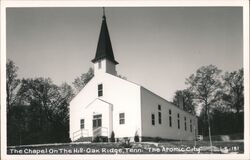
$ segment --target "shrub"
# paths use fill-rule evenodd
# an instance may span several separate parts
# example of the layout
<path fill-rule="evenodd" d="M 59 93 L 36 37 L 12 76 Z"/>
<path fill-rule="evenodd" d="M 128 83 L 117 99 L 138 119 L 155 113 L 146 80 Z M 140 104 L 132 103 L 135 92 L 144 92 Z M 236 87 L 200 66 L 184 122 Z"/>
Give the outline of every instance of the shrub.
<path fill-rule="evenodd" d="M 155 137 L 154 141 L 157 142 L 159 142 L 163 139 L 160 137 Z"/>
<path fill-rule="evenodd" d="M 100 136 L 96 136 L 95 138 L 94 136 L 93 142 L 101 142 L 101 137 Z"/>
<path fill-rule="evenodd" d="M 133 146 L 130 144 L 130 140 L 126 138 L 122 139 L 124 140 L 119 146 L 123 148 L 131 148 Z"/>
<path fill-rule="evenodd" d="M 115 142 L 115 135 L 114 131 L 112 131 L 110 140 L 111 142 Z"/>
<path fill-rule="evenodd" d="M 94 138 L 92 142 L 108 142 L 108 137 L 102 136 L 98 136 L 94 137 Z"/>
<path fill-rule="evenodd" d="M 124 142 L 120 144 L 119 147 L 126 148 L 131 148 L 133 146 L 129 143 L 124 143 Z"/>
<path fill-rule="evenodd" d="M 108 142 L 108 137 L 102 137 L 102 142 Z"/>
<path fill-rule="evenodd" d="M 139 136 L 137 132 L 136 132 L 134 137 L 134 141 L 137 142 L 139 142 Z"/>

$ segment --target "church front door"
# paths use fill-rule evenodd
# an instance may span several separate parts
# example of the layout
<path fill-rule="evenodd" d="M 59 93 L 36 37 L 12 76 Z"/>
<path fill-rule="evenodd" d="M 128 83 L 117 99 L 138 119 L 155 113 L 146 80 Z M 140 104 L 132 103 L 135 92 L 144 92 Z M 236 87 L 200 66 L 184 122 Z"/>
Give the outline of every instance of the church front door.
<path fill-rule="evenodd" d="M 99 127 L 102 127 L 102 114 L 97 114 L 99 115 L 93 115 L 93 129 L 95 129 Z"/>

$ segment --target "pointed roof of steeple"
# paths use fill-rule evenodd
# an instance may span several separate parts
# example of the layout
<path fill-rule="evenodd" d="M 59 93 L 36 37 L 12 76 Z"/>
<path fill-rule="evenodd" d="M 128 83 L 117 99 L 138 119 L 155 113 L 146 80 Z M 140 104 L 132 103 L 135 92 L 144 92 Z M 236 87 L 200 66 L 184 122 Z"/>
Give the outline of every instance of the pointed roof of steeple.
<path fill-rule="evenodd" d="M 115 64 L 117 64 L 119 63 L 115 60 L 112 47 L 110 38 L 107 25 L 106 20 L 105 12 L 103 12 L 102 22 L 101 29 L 98 42 L 95 58 L 91 61 L 94 63 L 97 61 L 105 58 L 109 60 Z"/>

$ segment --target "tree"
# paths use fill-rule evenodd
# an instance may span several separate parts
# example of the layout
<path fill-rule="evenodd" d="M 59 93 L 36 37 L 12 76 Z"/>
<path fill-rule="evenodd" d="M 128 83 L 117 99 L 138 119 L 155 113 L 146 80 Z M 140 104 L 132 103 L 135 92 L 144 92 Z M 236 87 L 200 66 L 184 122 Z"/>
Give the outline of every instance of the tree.
<path fill-rule="evenodd" d="M 21 100 L 20 104 L 26 105 L 29 106 L 33 106 L 32 109 L 34 109 L 36 113 L 37 111 L 38 113 L 38 119 L 36 122 L 36 126 L 37 124 L 38 128 L 36 132 L 30 131 L 34 134 L 32 135 L 37 135 L 37 137 L 33 137 L 40 143 L 45 142 L 43 143 L 48 143 L 50 138 L 51 138 L 50 135 L 53 116 L 53 112 L 54 107 L 58 100 L 60 95 L 58 91 L 58 87 L 51 82 L 53 81 L 49 78 L 36 78 L 34 79 L 23 79 L 18 94 Z M 34 115 L 29 115 L 29 123 L 31 123 L 36 117 L 32 116 Z"/>
<path fill-rule="evenodd" d="M 17 94 L 17 88 L 20 83 L 20 81 L 21 80 L 17 79 L 17 72 L 18 68 L 12 60 L 8 60 L 6 66 L 6 87 L 7 101 L 6 99 L 7 105 L 7 112 L 9 112 L 10 108 L 16 103 L 17 99 L 16 92 Z"/>
<path fill-rule="evenodd" d="M 219 95 L 217 91 L 221 89 L 220 75 L 221 71 L 217 67 L 213 65 L 208 65 L 210 66 L 203 66 L 197 70 L 195 75 L 193 74 L 187 79 L 186 80 L 186 84 L 190 85 L 189 86 L 190 91 L 192 91 L 196 105 L 202 107 L 202 111 L 206 114 L 204 114 L 206 118 L 204 119 L 207 121 L 208 127 L 208 132 L 210 141 L 210 145 L 212 146 L 211 136 L 210 121 L 210 115 L 211 107 L 213 107 L 218 99 Z M 211 152 L 212 152 L 212 148 L 211 147 Z"/>
<path fill-rule="evenodd" d="M 183 109 L 188 112 L 194 114 L 195 114 L 194 102 L 193 101 L 194 96 L 192 92 L 190 90 L 186 89 L 182 90 L 179 90 L 175 92 L 175 97 L 174 95 L 173 103 L 178 106 L 179 105 L 178 98 L 180 96 L 182 96 L 184 100 L 184 106 L 183 106 L 184 108 Z"/>
<path fill-rule="evenodd" d="M 71 84 L 73 84 L 76 91 L 76 94 L 80 92 L 86 85 L 94 76 L 94 72 L 93 68 L 89 68 L 88 72 L 86 73 L 81 74 L 81 76 L 76 78 L 75 79 L 73 83 Z M 121 78 L 126 80 L 127 79 L 126 77 L 121 75 L 117 75 L 117 77 Z"/>
<path fill-rule="evenodd" d="M 32 102 L 36 102 L 37 104 L 41 105 L 43 109 L 46 113 L 47 118 L 49 119 L 50 117 L 49 111 L 55 106 L 58 101 L 60 97 L 60 94 L 58 90 L 60 88 L 53 84 L 51 79 L 49 78 L 36 78 L 34 79 L 24 79 L 22 80 L 22 84 L 19 90 L 18 94 L 21 98 L 22 96 L 22 103 L 31 104 Z"/>
<path fill-rule="evenodd" d="M 213 134 L 218 135 L 227 135 L 234 134 L 243 135 L 244 123 L 243 114 L 245 113 L 241 112 L 239 114 L 229 111 L 231 112 L 220 110 L 217 109 L 217 108 L 213 110 L 211 122 L 211 129 Z M 239 119 L 240 120 L 240 124 L 237 120 L 235 119 Z"/>
<path fill-rule="evenodd" d="M 241 125 L 239 124 L 244 124 L 244 120 L 242 119 L 240 114 L 239 114 L 242 109 L 243 112 L 244 104 L 244 83 L 243 85 L 244 80 L 243 69 L 239 69 L 241 70 L 230 72 L 226 72 L 224 76 L 223 77 L 223 93 L 222 100 L 223 106 L 225 106 L 231 109 L 236 111 L 236 119 L 235 117 L 236 124 Z M 237 132 L 242 132 L 243 130 L 244 129 L 239 127 L 235 126 L 234 125 L 234 130 Z"/>
<path fill-rule="evenodd" d="M 40 132 L 38 138 L 41 138 L 43 143 L 48 142 L 52 142 L 56 140 L 62 141 L 67 138 L 68 132 L 68 121 L 69 117 L 68 112 L 68 104 L 73 96 L 73 89 L 69 85 L 65 83 L 60 86 L 55 85 L 50 78 L 37 78 L 33 79 L 23 79 L 22 84 L 19 90 L 18 94 L 22 100 L 21 104 L 25 104 L 29 106 L 33 106 L 32 108 L 36 110 L 35 113 L 38 110 L 39 115 L 35 115 L 39 117 L 36 123 L 38 126 Z M 29 115 L 29 122 L 31 123 L 36 117 Z"/>
<path fill-rule="evenodd" d="M 18 87 L 20 83 L 20 81 L 17 77 L 17 74 L 18 68 L 12 60 L 7 60 L 6 67 L 6 93 L 7 113 L 7 133 L 14 133 L 11 135 L 7 135 L 7 143 L 10 144 L 15 141 L 20 143 L 20 136 L 22 131 L 23 121 L 19 121 L 22 118 L 23 112 L 21 112 L 19 108 L 15 107 L 15 105 L 17 102 L 17 95 Z M 19 133 L 16 132 L 19 131 Z M 15 123 L 10 123 L 13 122 Z M 17 109 L 17 113 L 16 111 Z"/>
<path fill-rule="evenodd" d="M 126 80 L 128 79 L 124 76 L 122 75 L 118 75 L 116 76 L 125 80 Z"/>
<path fill-rule="evenodd" d="M 73 84 L 75 88 L 77 93 L 80 92 L 81 89 L 84 88 L 87 83 L 93 78 L 94 74 L 93 68 L 89 68 L 88 72 L 83 74 L 79 77 L 78 77 L 74 80 Z"/>
<path fill-rule="evenodd" d="M 54 129 L 52 134 L 55 136 L 55 139 L 59 139 L 59 141 L 67 142 L 69 139 L 68 130 L 69 132 L 69 107 L 68 109 L 69 103 L 73 97 L 74 96 L 72 87 L 66 83 L 63 83 L 59 88 L 60 97 L 58 97 L 58 100 L 54 107 L 53 112 L 53 118 L 52 120 Z"/>
<path fill-rule="evenodd" d="M 111 136 L 110 140 L 111 142 L 115 142 L 115 135 L 114 131 L 111 132 Z"/>
<path fill-rule="evenodd" d="M 224 76 L 223 77 L 224 82 L 223 84 L 224 90 L 223 90 L 225 94 L 224 93 L 223 99 L 225 103 L 233 109 L 235 109 L 237 114 L 241 111 L 239 110 L 243 110 L 244 104 L 244 88 L 243 84 L 244 80 L 243 69 L 239 69 L 241 70 L 230 72 L 226 72 Z"/>
<path fill-rule="evenodd" d="M 140 141 L 139 136 L 137 130 L 135 133 L 134 140 L 135 142 L 139 142 Z"/>
<path fill-rule="evenodd" d="M 12 60 L 8 60 L 6 64 L 6 84 L 7 100 L 6 98 L 7 106 L 7 145 L 14 145 L 38 143 L 61 142 L 67 142 L 69 139 L 68 131 L 69 129 L 69 108 L 68 110 L 69 103 L 73 96 L 73 90 L 71 86 L 66 83 L 64 83 L 60 86 L 55 85 L 50 78 L 33 78 L 23 79 L 22 81 L 17 78 L 17 74 L 18 68 Z"/>

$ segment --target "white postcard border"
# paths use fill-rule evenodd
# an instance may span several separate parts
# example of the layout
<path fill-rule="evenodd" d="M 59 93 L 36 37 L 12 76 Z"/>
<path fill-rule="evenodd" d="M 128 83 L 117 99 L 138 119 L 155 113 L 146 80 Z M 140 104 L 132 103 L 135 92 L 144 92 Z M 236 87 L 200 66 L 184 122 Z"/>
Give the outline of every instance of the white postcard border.
<path fill-rule="evenodd" d="M 247 0 L 243 1 L 236 0 L 212 1 L 207 0 L 193 1 L 176 1 L 172 0 L 168 1 L 163 0 L 153 1 L 135 0 L 137 1 L 121 1 L 117 0 L 111 1 L 107 0 L 77 1 L 14 1 L 8 0 L 10 1 L 2 1 L 1 4 L 1 157 L 4 159 L 104 159 L 160 159 L 207 159 L 249 159 L 249 149 L 250 151 L 249 142 L 249 75 L 249 3 Z M 236 155 L 222 155 L 212 154 L 214 155 L 207 154 L 197 155 L 199 154 L 169 155 L 7 155 L 6 130 L 6 106 L 6 86 L 6 42 L 6 8 L 11 7 L 103 7 L 101 6 L 118 7 L 162 7 L 176 7 L 180 6 L 185 7 L 189 7 L 218 6 L 239 6 L 243 7 L 243 31 L 244 39 L 243 43 L 244 47 L 244 61 L 243 59 L 244 66 L 244 70 L 245 106 L 244 110 L 245 114 L 244 119 L 245 124 L 244 131 L 244 154 Z"/>

